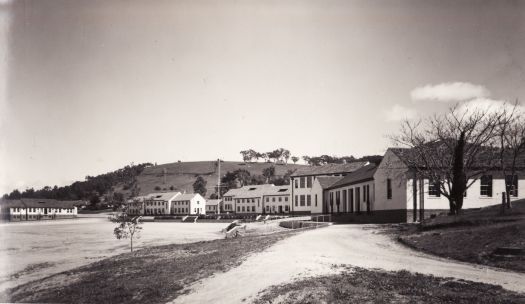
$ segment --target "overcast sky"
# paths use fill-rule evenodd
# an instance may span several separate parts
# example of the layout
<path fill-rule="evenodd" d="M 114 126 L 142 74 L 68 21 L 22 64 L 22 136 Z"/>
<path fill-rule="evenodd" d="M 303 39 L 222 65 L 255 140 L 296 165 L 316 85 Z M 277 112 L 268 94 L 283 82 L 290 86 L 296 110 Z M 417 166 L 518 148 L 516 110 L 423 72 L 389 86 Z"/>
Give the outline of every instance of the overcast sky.
<path fill-rule="evenodd" d="M 362 155 L 383 153 L 390 144 L 385 136 L 396 131 L 402 118 L 413 118 L 444 110 L 454 102 L 483 104 L 525 97 L 525 1 L 519 1 L 249 1 L 47 1 L 0 1 L 0 41 L 0 86 L 0 194 L 18 188 L 60 185 L 119 168 L 129 163 L 213 160 L 219 157 L 226 160 L 240 160 L 239 150 L 250 148 L 263 152 L 282 147 L 290 149 L 293 155 Z"/>

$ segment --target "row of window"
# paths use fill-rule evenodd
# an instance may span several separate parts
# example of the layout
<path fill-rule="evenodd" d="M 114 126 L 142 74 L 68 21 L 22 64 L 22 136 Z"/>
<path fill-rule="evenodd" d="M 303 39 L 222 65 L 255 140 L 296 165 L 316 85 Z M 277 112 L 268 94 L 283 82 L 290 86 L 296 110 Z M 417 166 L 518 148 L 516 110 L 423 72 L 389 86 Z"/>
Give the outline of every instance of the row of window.
<path fill-rule="evenodd" d="M 301 206 L 311 206 L 312 202 L 311 195 L 295 195 L 295 205 L 296 207 Z M 316 207 L 317 205 L 317 195 L 316 193 L 314 203 Z"/>
<path fill-rule="evenodd" d="M 283 197 L 278 197 L 278 202 L 282 202 L 283 201 Z M 271 200 L 272 202 L 276 202 L 276 197 L 272 197 Z M 284 202 L 288 202 L 288 198 L 286 195 L 284 198 Z M 270 197 L 267 196 L 266 198 L 266 202 L 270 202 Z"/>
<path fill-rule="evenodd" d="M 493 196 L 493 175 L 484 175 L 480 177 L 480 196 L 491 197 Z M 510 195 L 516 197 L 518 196 L 518 180 L 519 180 L 517 175 L 506 175 L 505 178 L 505 184 L 510 190 Z M 428 184 L 428 195 L 434 197 L 440 197 L 441 193 L 440 189 L 441 185 L 440 180 L 430 180 Z M 387 179 L 387 199 L 392 199 L 392 183 L 391 179 Z M 467 191 L 465 191 L 464 196 L 467 197 Z"/>
<path fill-rule="evenodd" d="M 237 212 L 250 212 L 250 206 L 237 206 Z M 251 212 L 255 212 L 256 211 L 255 206 L 251 206 Z"/>
<path fill-rule="evenodd" d="M 73 213 L 73 209 L 65 209 L 59 208 L 61 209 L 53 208 L 26 208 L 28 209 L 27 212 L 60 212 L 64 211 L 67 213 Z M 23 212 L 24 208 L 20 208 L 16 207 L 18 208 L 12 208 L 13 210 L 13 212 Z M 38 209 L 42 209 L 41 211 L 37 211 Z"/>
<path fill-rule="evenodd" d="M 236 199 L 237 203 L 255 203 L 256 199 L 252 198 L 251 199 L 249 198 L 245 199 Z M 259 202 L 259 199 L 257 199 L 257 202 Z"/>
<path fill-rule="evenodd" d="M 294 186 L 296 189 L 299 188 L 311 188 L 314 177 L 310 176 L 306 176 L 308 177 L 301 177 L 297 179 L 294 180 Z"/>

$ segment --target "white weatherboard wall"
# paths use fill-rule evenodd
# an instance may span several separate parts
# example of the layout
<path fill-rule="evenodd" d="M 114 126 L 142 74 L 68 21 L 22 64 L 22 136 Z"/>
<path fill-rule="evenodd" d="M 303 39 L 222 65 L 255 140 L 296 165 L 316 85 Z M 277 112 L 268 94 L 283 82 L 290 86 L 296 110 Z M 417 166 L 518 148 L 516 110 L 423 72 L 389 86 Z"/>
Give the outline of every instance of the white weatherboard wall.
<path fill-rule="evenodd" d="M 201 214 L 205 215 L 206 211 L 205 206 L 206 204 L 205 200 L 200 194 L 196 193 L 190 200 L 190 214 L 194 215 L 197 214 Z"/>
<path fill-rule="evenodd" d="M 391 151 L 388 149 L 383 158 L 374 175 L 375 186 L 374 207 L 375 210 L 389 210 L 406 209 L 408 200 L 407 195 L 407 181 L 408 167 Z M 392 199 L 387 199 L 387 179 L 391 179 L 392 191 Z M 410 192 L 410 198 L 413 196 Z"/>
<path fill-rule="evenodd" d="M 489 197 L 480 195 L 480 179 L 476 180 L 467 190 L 467 195 L 464 200 L 462 209 L 486 207 L 487 206 L 501 204 L 502 200 L 501 194 L 505 191 L 505 181 L 501 178 L 493 178 L 493 186 L 492 197 Z M 440 197 L 430 196 L 428 193 L 428 180 L 424 180 L 424 205 L 425 209 L 449 209 L 449 203 L 447 198 L 442 195 Z M 406 184 L 406 194 L 407 198 L 406 203 L 407 209 L 413 209 L 413 203 L 412 180 L 408 180 Z M 521 199 L 525 198 L 525 179 L 518 179 L 518 197 L 511 196 L 511 200 Z M 418 194 L 417 206 L 420 207 L 419 192 L 419 183 L 418 185 Z"/>
<path fill-rule="evenodd" d="M 311 212 L 314 214 L 319 214 L 323 213 L 323 203 L 324 205 L 326 200 L 326 202 L 328 201 L 323 198 L 323 191 L 324 191 L 320 184 L 318 179 L 316 178 L 313 183 L 311 190 L 312 200 Z"/>

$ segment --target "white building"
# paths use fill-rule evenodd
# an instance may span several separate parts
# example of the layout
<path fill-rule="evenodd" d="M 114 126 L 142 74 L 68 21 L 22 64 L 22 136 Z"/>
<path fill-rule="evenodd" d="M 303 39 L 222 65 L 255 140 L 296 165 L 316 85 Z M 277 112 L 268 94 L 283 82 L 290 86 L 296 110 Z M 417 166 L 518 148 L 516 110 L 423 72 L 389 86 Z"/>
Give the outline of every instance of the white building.
<path fill-rule="evenodd" d="M 210 200 L 206 200 L 206 214 L 217 214 L 221 213 L 222 201 L 222 199 L 208 199 Z"/>
<path fill-rule="evenodd" d="M 151 193 L 143 197 L 144 209 L 144 215 L 168 215 L 172 214 L 171 209 L 172 203 L 175 198 L 181 195 L 181 192 L 161 192 L 157 193 Z"/>
<path fill-rule="evenodd" d="M 291 198 L 290 193 L 291 193 L 289 185 L 278 186 L 269 187 L 263 188 L 261 192 L 262 196 L 262 202 L 263 209 L 262 213 L 267 214 L 285 214 L 290 213 L 291 209 Z"/>
<path fill-rule="evenodd" d="M 321 166 L 311 166 L 299 169 L 291 175 L 291 196 L 293 200 L 292 205 L 292 213 L 300 213 L 310 214 L 323 213 L 322 203 L 325 199 L 324 196 L 323 185 L 319 184 L 315 187 L 314 186 L 316 180 L 320 177 L 342 177 L 359 169 L 369 163 L 367 162 L 354 162 L 346 164 L 329 164 Z"/>
<path fill-rule="evenodd" d="M 0 200 L 0 213 L 4 220 L 15 221 L 47 220 L 73 218 L 77 217 L 77 207 L 75 206 L 82 204 L 82 201 L 63 201 L 52 199 L 33 199 L 24 198 L 16 200 Z"/>
<path fill-rule="evenodd" d="M 420 182 L 414 183 L 414 169 L 409 167 L 409 162 L 406 160 L 409 149 L 391 148 L 386 152 L 384 157 L 374 175 L 375 185 L 375 208 L 379 210 L 387 210 L 394 214 L 409 210 L 419 209 L 423 200 L 424 210 L 442 209 L 444 210 L 449 209 L 449 201 L 439 193 L 435 187 L 436 183 L 429 183 L 429 179 L 423 179 L 423 192 L 420 191 Z M 513 180 L 514 191 L 512 191 L 511 199 L 518 199 L 525 198 L 525 182 L 523 178 L 523 171 L 520 171 L 517 176 L 511 179 L 510 176 L 504 177 L 501 171 L 488 171 L 473 183 L 466 191 L 463 204 L 463 209 L 484 207 L 486 206 L 500 204 L 502 200 L 501 193 L 505 191 L 505 179 Z"/>
<path fill-rule="evenodd" d="M 201 214 L 206 215 L 206 201 L 200 194 L 196 193 L 188 193 L 186 194 L 179 194 L 172 200 L 171 205 L 171 214 L 176 215 L 197 215 Z"/>
<path fill-rule="evenodd" d="M 262 185 L 250 185 L 235 189 L 231 189 L 223 195 L 224 203 L 223 201 L 224 212 L 234 212 L 240 214 L 255 214 L 278 213 L 289 213 L 291 209 L 290 185 L 278 186 L 271 184 L 264 184 Z"/>

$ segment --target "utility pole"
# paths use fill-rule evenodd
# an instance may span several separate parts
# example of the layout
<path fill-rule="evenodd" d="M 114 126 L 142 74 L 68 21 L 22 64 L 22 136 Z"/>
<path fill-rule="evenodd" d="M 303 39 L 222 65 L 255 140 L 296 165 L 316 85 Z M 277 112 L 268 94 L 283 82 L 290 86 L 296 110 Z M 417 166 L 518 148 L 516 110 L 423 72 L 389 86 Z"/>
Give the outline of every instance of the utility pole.
<path fill-rule="evenodd" d="M 221 182 L 220 165 L 221 161 L 219 157 L 217 160 L 218 164 L 218 173 L 217 190 L 218 194 L 217 197 L 219 201 L 218 206 L 218 212 L 221 213 L 221 206 L 220 202 L 221 196 Z"/>

